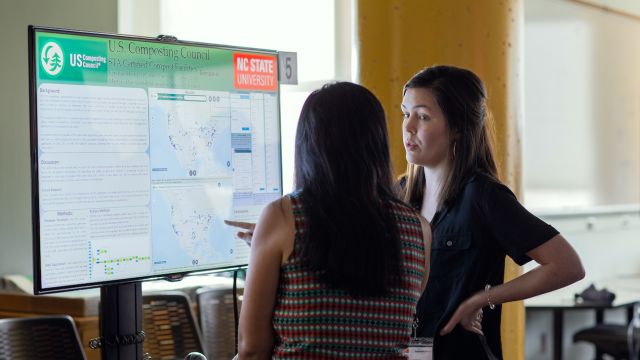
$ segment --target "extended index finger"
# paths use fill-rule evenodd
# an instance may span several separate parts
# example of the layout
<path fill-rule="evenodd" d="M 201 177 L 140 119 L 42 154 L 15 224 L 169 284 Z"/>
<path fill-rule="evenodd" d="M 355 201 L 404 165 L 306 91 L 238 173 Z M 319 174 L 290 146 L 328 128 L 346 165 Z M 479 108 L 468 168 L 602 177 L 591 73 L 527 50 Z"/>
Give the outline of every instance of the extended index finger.
<path fill-rule="evenodd" d="M 225 224 L 236 227 L 251 231 L 253 231 L 255 227 L 255 223 L 243 222 L 240 221 L 224 220 Z"/>

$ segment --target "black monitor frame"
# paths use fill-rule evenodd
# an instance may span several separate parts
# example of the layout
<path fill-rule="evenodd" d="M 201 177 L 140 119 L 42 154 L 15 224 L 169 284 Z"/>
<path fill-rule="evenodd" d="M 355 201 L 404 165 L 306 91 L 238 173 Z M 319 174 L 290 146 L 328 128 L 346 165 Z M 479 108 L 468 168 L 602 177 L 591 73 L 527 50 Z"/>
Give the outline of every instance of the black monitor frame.
<path fill-rule="evenodd" d="M 40 225 L 38 148 L 38 144 L 36 70 L 37 66 L 36 51 L 36 33 L 41 32 L 127 40 L 177 45 L 204 47 L 226 50 L 243 51 L 273 55 L 279 60 L 279 53 L 275 50 L 264 49 L 179 40 L 169 35 L 160 35 L 156 38 L 79 30 L 29 25 L 28 30 L 29 95 L 30 125 L 30 144 L 32 207 L 32 240 L 34 294 L 44 294 L 114 285 L 133 283 L 141 281 L 164 279 L 170 281 L 178 281 L 188 275 L 198 275 L 224 272 L 246 268 L 247 264 L 240 264 L 187 271 L 151 275 L 73 285 L 44 288 L 42 286 L 40 246 Z M 277 87 L 278 101 L 277 108 L 279 129 L 281 129 L 280 88 L 281 68 L 277 66 Z M 278 153 L 280 165 L 280 195 L 282 195 L 282 137 L 281 130 L 278 136 Z"/>

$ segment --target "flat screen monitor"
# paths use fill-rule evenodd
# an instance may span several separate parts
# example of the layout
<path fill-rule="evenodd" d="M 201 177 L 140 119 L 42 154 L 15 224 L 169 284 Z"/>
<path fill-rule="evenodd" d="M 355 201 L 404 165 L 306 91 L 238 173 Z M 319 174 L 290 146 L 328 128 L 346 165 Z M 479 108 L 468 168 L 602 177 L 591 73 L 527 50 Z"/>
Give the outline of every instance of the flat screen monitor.
<path fill-rule="evenodd" d="M 249 246 L 235 236 L 236 230 L 224 224 L 223 219 L 255 222 L 263 207 L 282 195 L 278 67 L 277 52 L 273 51 L 180 41 L 170 36 L 151 38 L 75 31 L 31 26 L 29 32 L 31 150 L 34 271 L 35 293 L 47 293 L 155 278 L 178 278 L 188 273 L 221 271 L 245 266 L 248 261 Z"/>

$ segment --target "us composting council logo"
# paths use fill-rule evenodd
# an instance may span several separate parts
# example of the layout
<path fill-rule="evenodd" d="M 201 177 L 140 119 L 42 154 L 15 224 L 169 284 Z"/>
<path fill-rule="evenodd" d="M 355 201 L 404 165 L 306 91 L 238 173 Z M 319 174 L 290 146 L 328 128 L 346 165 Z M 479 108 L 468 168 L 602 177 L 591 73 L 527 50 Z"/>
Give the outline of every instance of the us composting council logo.
<path fill-rule="evenodd" d="M 41 55 L 41 62 L 42 66 L 46 73 L 52 76 L 57 76 L 62 70 L 64 66 L 64 59 L 63 52 L 61 48 L 56 42 L 50 41 L 45 44 L 42 48 Z"/>

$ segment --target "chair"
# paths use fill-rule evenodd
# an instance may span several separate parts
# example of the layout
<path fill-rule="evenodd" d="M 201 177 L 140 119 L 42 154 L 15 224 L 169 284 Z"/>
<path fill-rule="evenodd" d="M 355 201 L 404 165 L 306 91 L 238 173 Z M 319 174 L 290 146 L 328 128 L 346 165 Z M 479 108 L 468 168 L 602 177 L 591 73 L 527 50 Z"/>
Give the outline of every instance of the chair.
<path fill-rule="evenodd" d="M 75 325 L 71 317 L 64 315 L 57 316 L 45 316 L 25 318 L 16 318 L 0 319 L 0 359 L 25 360 L 39 359 L 37 360 L 60 359 L 79 360 L 86 359 Z"/>
<path fill-rule="evenodd" d="M 210 359 L 232 359 L 236 352 L 235 345 L 236 342 L 235 323 L 233 305 L 233 293 L 232 289 L 226 288 L 200 288 L 197 293 L 199 316 L 206 351 Z M 240 310 L 242 289 L 238 289 L 238 313 Z"/>
<path fill-rule="evenodd" d="M 581 330 L 574 334 L 573 339 L 574 342 L 581 341 L 591 342 L 596 348 L 596 352 L 600 354 L 606 354 L 611 356 L 615 359 L 629 359 L 627 339 L 628 325 L 606 324 L 601 324 L 585 329 Z M 636 337 L 640 336 L 640 331 L 636 330 Z"/>
<path fill-rule="evenodd" d="M 640 305 L 635 304 L 633 308 L 633 317 L 628 325 L 608 324 L 599 324 L 595 326 L 581 330 L 574 334 L 573 339 L 574 342 L 583 341 L 592 343 L 596 349 L 596 356 L 599 360 L 603 354 L 611 355 L 615 359 L 638 359 L 640 355 L 638 348 L 638 343 L 640 340 Z M 636 352 L 635 357 L 629 355 L 634 351 Z M 633 340 L 630 348 L 629 340 Z M 631 339 L 628 338 L 631 333 Z"/>
<path fill-rule="evenodd" d="M 147 335 L 143 345 L 143 352 L 148 353 L 152 359 L 169 360 L 182 359 L 191 352 L 204 352 L 200 334 L 195 321 L 190 301 L 183 292 L 165 292 L 152 294 L 143 294 L 143 329 Z"/>

